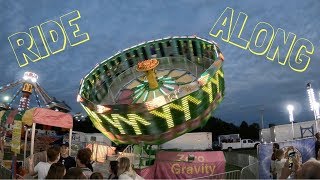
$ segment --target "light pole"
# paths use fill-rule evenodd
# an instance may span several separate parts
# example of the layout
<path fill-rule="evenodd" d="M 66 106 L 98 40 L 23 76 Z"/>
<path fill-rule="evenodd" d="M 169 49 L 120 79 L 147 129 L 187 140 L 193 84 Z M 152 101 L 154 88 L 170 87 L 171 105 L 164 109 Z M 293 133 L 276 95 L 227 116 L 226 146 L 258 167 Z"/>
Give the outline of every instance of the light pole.
<path fill-rule="evenodd" d="M 7 96 L 7 95 L 3 97 L 3 102 L 5 107 L 8 108 L 9 106 L 9 104 L 10 96 Z"/>
<path fill-rule="evenodd" d="M 319 111 L 319 103 L 316 101 L 313 88 L 311 87 L 311 83 L 307 83 L 307 90 L 310 106 L 311 111 L 315 112 L 314 113 L 315 120 L 316 130 L 318 133 L 318 125 L 317 120 L 319 117 L 320 116 Z"/>
<path fill-rule="evenodd" d="M 292 127 L 292 131 L 291 129 L 292 133 L 292 139 L 294 139 L 294 128 L 293 124 L 294 120 L 293 114 L 294 106 L 293 105 L 289 105 L 288 104 L 287 109 L 289 113 L 289 120 L 290 120 Z"/>
<path fill-rule="evenodd" d="M 5 102 L 8 102 L 10 98 L 9 96 L 4 96 L 3 99 Z"/>

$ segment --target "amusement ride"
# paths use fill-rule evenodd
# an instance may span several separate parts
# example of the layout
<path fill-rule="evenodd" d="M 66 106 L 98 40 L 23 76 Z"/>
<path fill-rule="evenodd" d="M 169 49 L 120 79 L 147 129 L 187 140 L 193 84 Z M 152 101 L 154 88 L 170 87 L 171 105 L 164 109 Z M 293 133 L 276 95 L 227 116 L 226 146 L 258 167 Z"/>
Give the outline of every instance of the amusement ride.
<path fill-rule="evenodd" d="M 1 108 L 4 109 L 17 109 L 20 111 L 25 110 L 30 108 L 30 102 L 32 98 L 33 93 L 37 107 L 43 107 L 58 111 L 66 112 L 70 112 L 71 109 L 65 102 L 61 101 L 63 102 L 57 101 L 55 97 L 50 97 L 44 89 L 40 85 L 37 81 L 39 76 L 35 73 L 31 72 L 25 72 L 23 78 L 19 80 L 0 87 L 0 94 L 5 94 L 7 95 L 11 90 L 15 90 L 15 92 L 12 96 L 11 101 L 7 103 L 2 103 Z M 18 107 L 15 107 L 15 103 L 19 96 L 20 96 L 20 100 L 18 104 Z"/>
<path fill-rule="evenodd" d="M 161 144 L 175 138 L 200 126 L 205 124 L 213 111 L 224 97 L 224 74 L 222 68 L 224 58 L 217 44 L 195 36 L 176 36 L 144 42 L 119 52 L 95 66 L 81 81 L 77 99 L 90 117 L 95 127 L 111 140 L 118 144 L 150 144 L 148 145 Z"/>

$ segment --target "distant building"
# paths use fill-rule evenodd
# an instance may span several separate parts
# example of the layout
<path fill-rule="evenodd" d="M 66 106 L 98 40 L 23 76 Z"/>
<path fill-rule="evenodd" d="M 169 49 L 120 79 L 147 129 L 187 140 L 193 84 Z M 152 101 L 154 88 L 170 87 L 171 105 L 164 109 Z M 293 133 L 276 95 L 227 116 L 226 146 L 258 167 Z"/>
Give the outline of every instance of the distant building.
<path fill-rule="evenodd" d="M 46 105 L 47 107 L 48 108 L 53 110 L 67 113 L 71 111 L 71 107 L 67 105 L 64 101 L 59 101 L 54 97 L 53 97 L 51 102 L 50 102 Z"/>
<path fill-rule="evenodd" d="M 292 124 L 287 124 L 272 126 L 271 128 L 267 128 L 260 130 L 260 141 L 268 143 L 272 142 L 276 142 L 289 141 L 295 139 L 300 139 L 302 138 L 314 136 L 317 131 L 316 125 L 316 121 L 312 120 L 314 121 L 307 121 L 303 122 L 293 123 L 293 128 L 294 136 L 292 136 Z M 320 130 L 320 120 L 317 120 L 318 130 Z"/>
<path fill-rule="evenodd" d="M 85 116 L 81 113 L 75 113 L 77 114 L 73 115 L 73 119 L 79 121 L 83 121 L 85 118 Z"/>

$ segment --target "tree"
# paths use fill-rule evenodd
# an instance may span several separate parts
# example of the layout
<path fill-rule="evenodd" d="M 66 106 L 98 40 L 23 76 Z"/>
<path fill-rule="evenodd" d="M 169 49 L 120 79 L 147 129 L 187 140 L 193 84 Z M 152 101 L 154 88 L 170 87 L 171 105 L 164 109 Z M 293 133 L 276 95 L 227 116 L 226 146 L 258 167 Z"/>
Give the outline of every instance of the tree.
<path fill-rule="evenodd" d="M 249 128 L 249 138 L 256 140 L 260 139 L 259 138 L 259 132 L 260 128 L 258 123 L 254 123 L 250 125 Z"/>
<path fill-rule="evenodd" d="M 248 134 L 250 134 L 249 129 L 249 127 L 247 123 L 248 122 L 242 121 L 242 123 L 241 123 L 239 131 L 241 139 L 242 138 L 249 138 L 250 135 Z"/>

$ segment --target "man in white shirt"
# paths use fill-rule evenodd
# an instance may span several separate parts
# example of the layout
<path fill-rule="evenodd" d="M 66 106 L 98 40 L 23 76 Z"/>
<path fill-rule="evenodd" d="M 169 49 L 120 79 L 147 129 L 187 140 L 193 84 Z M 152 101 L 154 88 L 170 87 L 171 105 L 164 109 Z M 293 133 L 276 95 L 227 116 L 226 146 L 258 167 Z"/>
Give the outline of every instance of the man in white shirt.
<path fill-rule="evenodd" d="M 32 176 L 38 174 L 38 179 L 45 179 L 51 166 L 51 164 L 58 162 L 58 161 L 60 158 L 60 148 L 58 147 L 50 147 L 47 151 L 47 156 L 48 162 L 39 162 L 33 169 L 33 158 L 34 157 L 30 158 L 29 165 L 29 171 Z"/>

